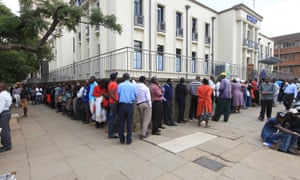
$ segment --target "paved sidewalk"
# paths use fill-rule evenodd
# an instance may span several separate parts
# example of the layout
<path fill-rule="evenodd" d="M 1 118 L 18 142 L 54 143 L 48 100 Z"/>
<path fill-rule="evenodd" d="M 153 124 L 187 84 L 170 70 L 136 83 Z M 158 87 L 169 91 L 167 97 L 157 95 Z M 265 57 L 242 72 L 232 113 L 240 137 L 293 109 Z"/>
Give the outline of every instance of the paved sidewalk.
<path fill-rule="evenodd" d="M 188 179 L 193 180 L 198 179 L 209 180 L 214 179 L 227 180 L 234 179 L 238 180 L 247 179 L 275 180 L 300 179 L 300 157 L 278 152 L 262 146 L 260 138 L 260 132 L 264 122 L 257 120 L 259 108 L 251 108 L 247 110 L 243 110 L 238 114 L 232 114 L 228 123 L 221 122 L 210 122 L 211 128 L 197 127 L 197 121 L 190 122 L 176 126 L 168 127 L 162 131 L 162 136 L 151 136 L 143 141 L 139 140 L 135 132 L 132 145 L 121 145 L 117 139 L 107 139 L 104 129 L 96 129 L 90 125 L 86 125 L 55 112 L 44 105 L 29 106 L 29 117 L 20 119 L 19 123 L 12 126 L 13 150 L 0 154 L 0 174 L 16 171 L 18 180 L 44 180 L 48 179 L 59 180 L 98 180 L 102 179 L 117 180 L 130 179 L 137 180 L 148 179 L 171 180 Z M 281 105 L 273 109 L 273 114 L 284 109 Z M 204 166 L 196 165 L 195 160 L 200 161 Z M 15 112 L 22 109 L 14 109 Z"/>

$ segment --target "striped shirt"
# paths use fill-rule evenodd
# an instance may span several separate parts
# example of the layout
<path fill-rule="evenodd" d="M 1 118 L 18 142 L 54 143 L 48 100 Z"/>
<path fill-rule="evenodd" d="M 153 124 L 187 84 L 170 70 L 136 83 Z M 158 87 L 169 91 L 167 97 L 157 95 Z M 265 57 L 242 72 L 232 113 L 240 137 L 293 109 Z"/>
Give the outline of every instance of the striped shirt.
<path fill-rule="evenodd" d="M 197 80 L 193 81 L 189 84 L 188 89 L 191 93 L 193 95 L 197 96 L 197 90 L 200 85 L 201 85 L 203 84 L 199 81 L 195 81 Z"/>

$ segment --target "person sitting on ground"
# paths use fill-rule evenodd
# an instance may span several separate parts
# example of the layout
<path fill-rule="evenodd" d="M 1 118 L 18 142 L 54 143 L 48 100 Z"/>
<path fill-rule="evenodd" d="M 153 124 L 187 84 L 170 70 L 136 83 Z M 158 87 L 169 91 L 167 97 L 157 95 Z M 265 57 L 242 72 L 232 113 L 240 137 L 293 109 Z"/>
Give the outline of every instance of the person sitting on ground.
<path fill-rule="evenodd" d="M 284 127 L 283 123 L 284 123 L 286 115 L 286 113 L 282 112 L 278 112 L 276 116 L 277 117 L 270 118 L 265 124 L 263 128 L 261 133 L 261 137 L 263 140 L 265 142 L 272 145 L 273 148 L 275 148 L 277 143 L 280 142 L 279 146 L 278 151 L 291 153 L 290 148 L 291 147 L 295 145 L 297 138 L 299 135 L 297 132 L 289 130 L 288 128 Z"/>

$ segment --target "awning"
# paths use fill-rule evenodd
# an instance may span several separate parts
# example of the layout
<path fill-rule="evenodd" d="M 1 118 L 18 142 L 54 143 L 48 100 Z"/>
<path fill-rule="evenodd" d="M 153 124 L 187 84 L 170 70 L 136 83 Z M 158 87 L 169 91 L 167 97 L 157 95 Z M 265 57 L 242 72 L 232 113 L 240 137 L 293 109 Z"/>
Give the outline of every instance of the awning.
<path fill-rule="evenodd" d="M 269 65 L 279 64 L 278 63 L 282 62 L 282 60 L 276 57 L 267 57 L 267 58 L 260 60 L 257 62 Z"/>

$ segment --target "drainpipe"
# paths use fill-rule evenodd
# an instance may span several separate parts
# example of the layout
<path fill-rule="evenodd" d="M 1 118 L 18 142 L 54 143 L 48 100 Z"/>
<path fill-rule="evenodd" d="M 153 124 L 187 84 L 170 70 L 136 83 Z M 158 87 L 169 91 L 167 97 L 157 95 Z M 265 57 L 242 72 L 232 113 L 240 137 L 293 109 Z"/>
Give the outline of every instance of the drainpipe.
<path fill-rule="evenodd" d="M 188 37 L 188 31 L 189 33 L 188 26 L 188 10 L 189 10 L 191 6 L 189 5 L 185 5 L 186 13 L 186 79 L 188 79 L 188 42 L 189 44 Z"/>
<path fill-rule="evenodd" d="M 211 46 L 212 46 L 211 51 L 211 74 L 214 75 L 215 75 L 214 68 L 214 22 L 216 18 L 217 17 L 213 17 L 211 18 L 212 24 L 212 31 Z"/>
<path fill-rule="evenodd" d="M 152 40 L 151 29 L 151 25 L 152 17 L 151 19 L 152 12 L 151 14 L 152 7 L 151 9 L 152 5 L 152 0 L 149 0 L 149 78 L 153 77 L 152 76 L 152 59 L 151 54 L 152 48 L 151 50 L 152 43 L 151 38 Z"/>

